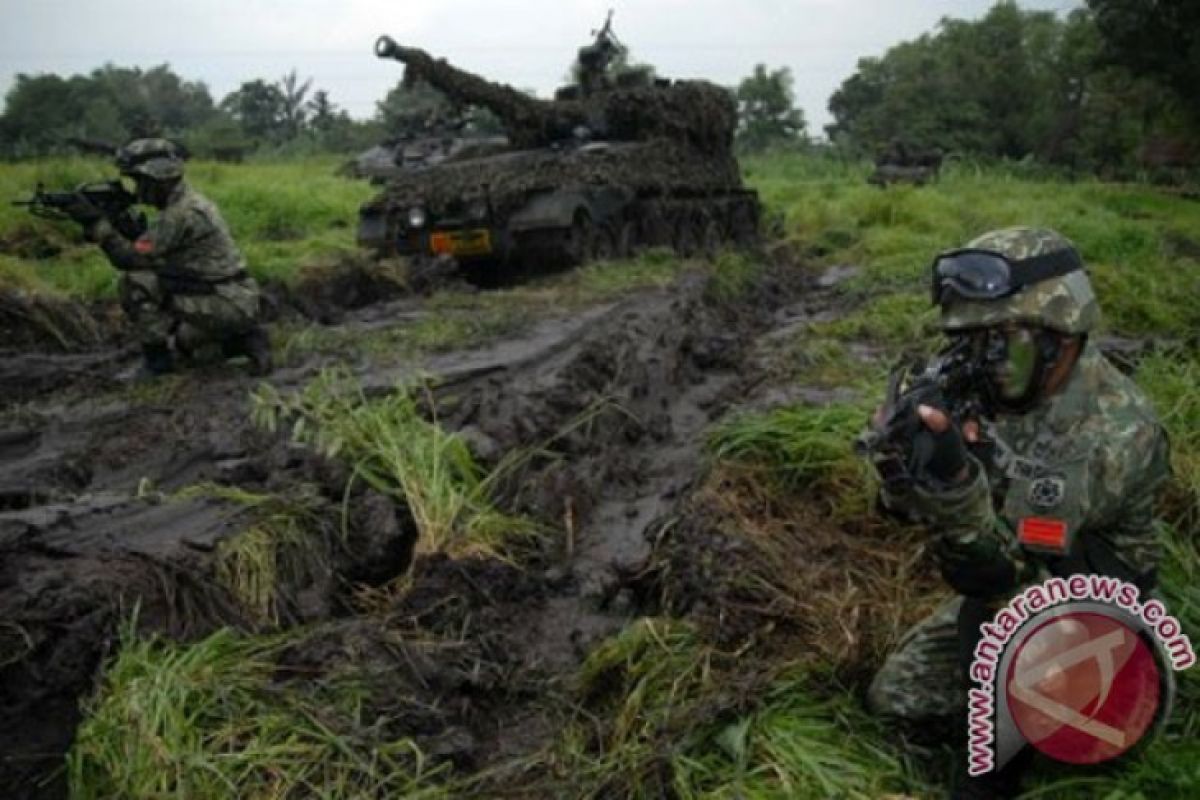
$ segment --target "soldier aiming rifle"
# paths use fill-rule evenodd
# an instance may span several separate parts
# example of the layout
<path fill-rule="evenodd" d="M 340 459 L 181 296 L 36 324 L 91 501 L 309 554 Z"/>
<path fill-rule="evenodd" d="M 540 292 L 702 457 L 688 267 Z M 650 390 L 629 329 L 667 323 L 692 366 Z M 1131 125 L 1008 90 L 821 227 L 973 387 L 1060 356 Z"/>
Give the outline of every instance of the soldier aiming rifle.
<path fill-rule="evenodd" d="M 165 139 L 137 139 L 117 151 L 116 161 L 121 173 L 135 181 L 136 193 L 129 193 L 119 181 L 85 184 L 70 192 L 47 193 L 39 186 L 32 199 L 20 202 L 36 215 L 54 219 L 71 219 L 83 226 L 85 238 L 99 245 L 122 275 L 119 287 L 120 304 L 137 330 L 143 349 L 145 375 L 152 376 L 174 371 L 179 357 L 192 362 L 217 349 L 223 357 L 247 356 L 256 375 L 271 371 L 270 341 L 260 322 L 260 292 L 215 205 L 183 181 L 183 150 Z M 139 203 L 157 207 L 158 215 L 150 222 L 132 207 Z"/>

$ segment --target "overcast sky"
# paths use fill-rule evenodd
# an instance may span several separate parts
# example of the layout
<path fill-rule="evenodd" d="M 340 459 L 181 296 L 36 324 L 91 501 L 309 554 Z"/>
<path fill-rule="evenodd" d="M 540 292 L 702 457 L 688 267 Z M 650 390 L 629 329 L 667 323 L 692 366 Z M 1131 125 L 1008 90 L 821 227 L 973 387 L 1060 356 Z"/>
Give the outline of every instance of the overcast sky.
<path fill-rule="evenodd" d="M 376 37 L 384 33 L 484 75 L 547 96 L 558 86 L 576 52 L 611 7 L 615 10 L 614 29 L 635 60 L 653 64 L 664 77 L 701 77 L 733 86 L 758 63 L 792 68 L 797 100 L 815 134 L 828 122 L 827 99 L 863 56 L 882 54 L 890 46 L 932 29 L 941 17 L 978 18 L 993 4 L 990 0 L 512 0 L 193 0 L 0 0 L 0 92 L 7 92 L 18 73 L 85 73 L 108 61 L 120 66 L 150 67 L 165 62 L 186 79 L 206 82 L 216 101 L 247 79 L 276 80 L 293 68 L 329 92 L 336 105 L 361 118 L 373 115 L 374 105 L 401 76 L 400 64 L 375 60 L 370 50 Z M 1022 7 L 1066 11 L 1083 4 L 1079 0 L 1023 0 Z"/>

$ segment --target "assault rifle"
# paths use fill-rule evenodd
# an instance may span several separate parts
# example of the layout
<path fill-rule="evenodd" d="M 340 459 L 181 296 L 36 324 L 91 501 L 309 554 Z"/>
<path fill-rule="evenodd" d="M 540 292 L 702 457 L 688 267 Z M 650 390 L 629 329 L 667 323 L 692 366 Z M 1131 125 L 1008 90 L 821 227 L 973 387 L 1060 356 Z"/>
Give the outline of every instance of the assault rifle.
<path fill-rule="evenodd" d="M 87 201 L 124 236 L 131 240 L 138 238 L 146 229 L 147 223 L 145 215 L 132 209 L 137 199 L 117 180 L 83 183 L 72 191 L 46 192 L 42 183 L 38 183 L 31 199 L 12 201 L 12 205 L 28 207 L 31 214 L 47 219 L 58 220 L 76 219 L 70 210 L 79 205 L 81 200 Z"/>
<path fill-rule="evenodd" d="M 979 421 L 982 431 L 987 430 L 986 418 L 992 407 L 983 368 L 971 352 L 971 342 L 962 336 L 924 363 L 913 361 L 903 362 L 892 371 L 884 404 L 879 413 L 878 421 L 855 440 L 855 452 L 872 459 L 885 485 L 892 487 L 903 486 L 922 476 L 914 475 L 913 463 L 921 463 L 914 455 L 914 448 L 928 445 L 929 437 L 920 435 L 925 427 L 918 414 L 918 405 L 931 405 L 946 411 L 954 424 L 961 426 L 968 419 Z"/>

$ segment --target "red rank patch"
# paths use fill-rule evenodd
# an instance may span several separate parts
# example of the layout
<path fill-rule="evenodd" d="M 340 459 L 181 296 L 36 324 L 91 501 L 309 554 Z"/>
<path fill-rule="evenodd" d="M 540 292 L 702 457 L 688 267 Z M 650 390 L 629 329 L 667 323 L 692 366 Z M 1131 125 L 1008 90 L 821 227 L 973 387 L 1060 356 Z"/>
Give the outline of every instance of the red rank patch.
<path fill-rule="evenodd" d="M 153 242 L 147 238 L 143 237 L 138 239 L 134 243 L 134 248 L 137 253 L 144 255 L 153 252 L 154 246 Z"/>
<path fill-rule="evenodd" d="M 1048 518 L 1029 517 L 1020 519 L 1018 527 L 1018 540 L 1023 545 L 1065 553 L 1068 527 L 1066 521 Z"/>

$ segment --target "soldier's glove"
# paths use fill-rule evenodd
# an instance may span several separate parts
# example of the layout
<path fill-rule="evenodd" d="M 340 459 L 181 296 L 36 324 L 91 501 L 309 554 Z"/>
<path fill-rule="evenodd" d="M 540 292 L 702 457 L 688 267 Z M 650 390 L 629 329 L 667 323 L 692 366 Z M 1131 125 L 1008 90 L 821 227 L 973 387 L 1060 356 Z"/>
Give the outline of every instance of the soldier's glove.
<path fill-rule="evenodd" d="M 92 243 L 100 243 L 115 230 L 106 218 L 101 218 L 88 223 L 83 226 L 83 234 L 85 239 Z"/>
<path fill-rule="evenodd" d="M 103 212 L 83 194 L 74 194 L 70 203 L 63 206 L 60 210 L 74 221 L 80 224 L 86 229 L 103 218 Z"/>
<path fill-rule="evenodd" d="M 969 457 L 963 434 L 957 425 L 947 417 L 947 424 L 944 430 L 934 431 L 927 423 L 920 426 L 913 437 L 911 446 L 910 465 L 911 474 L 921 483 L 932 484 L 932 488 L 943 488 L 960 483 L 969 466 Z"/>

